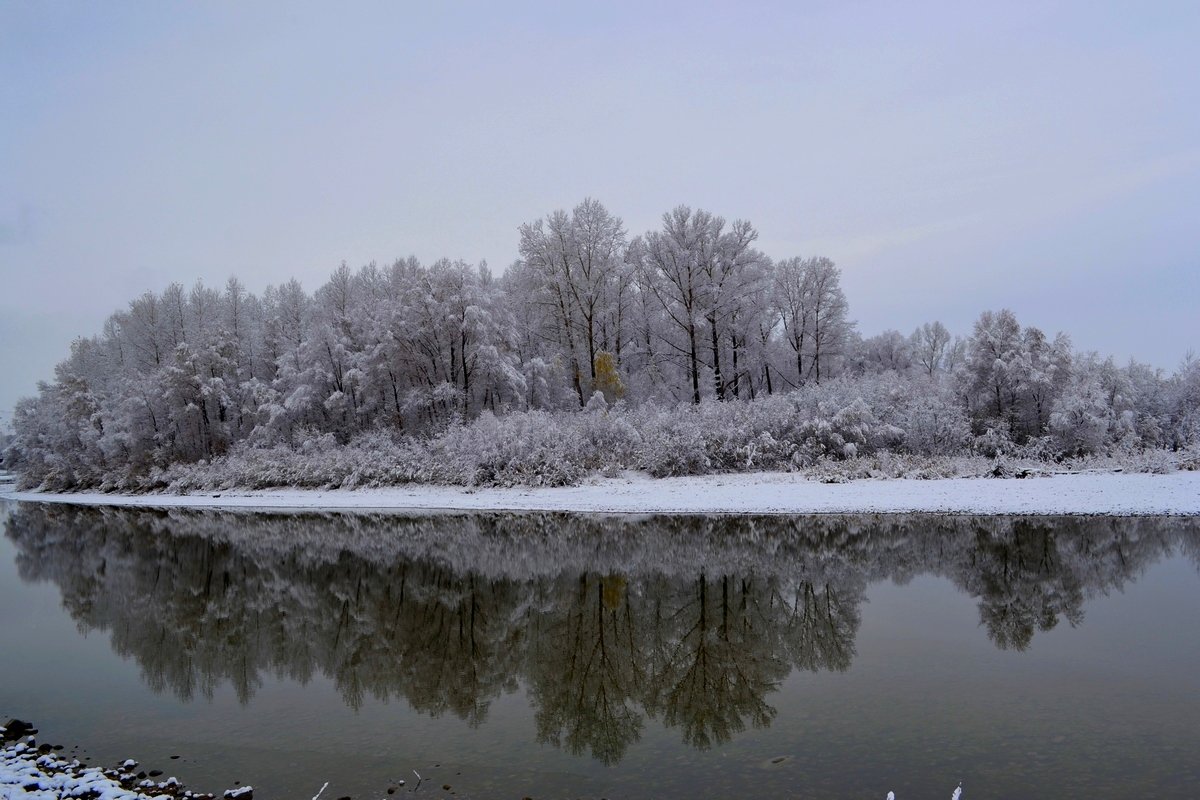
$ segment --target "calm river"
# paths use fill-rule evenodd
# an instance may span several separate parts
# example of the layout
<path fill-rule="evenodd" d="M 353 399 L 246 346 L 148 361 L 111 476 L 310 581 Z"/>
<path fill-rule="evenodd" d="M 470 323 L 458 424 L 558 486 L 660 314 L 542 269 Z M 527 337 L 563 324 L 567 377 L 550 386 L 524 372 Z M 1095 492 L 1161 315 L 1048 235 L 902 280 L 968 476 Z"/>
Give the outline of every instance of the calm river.
<path fill-rule="evenodd" d="M 961 780 L 965 798 L 1200 797 L 1200 519 L 825 516 L 821 517 L 281 514 L 95 509 L 0 503 L 0 716 L 31 720 L 44 741 L 78 747 L 97 764 L 132 758 L 205 791 L 250 782 L 257 800 L 310 798 L 328 781 L 323 799 L 387 797 L 386 790 L 459 798 L 877 798 L 947 798 Z"/>

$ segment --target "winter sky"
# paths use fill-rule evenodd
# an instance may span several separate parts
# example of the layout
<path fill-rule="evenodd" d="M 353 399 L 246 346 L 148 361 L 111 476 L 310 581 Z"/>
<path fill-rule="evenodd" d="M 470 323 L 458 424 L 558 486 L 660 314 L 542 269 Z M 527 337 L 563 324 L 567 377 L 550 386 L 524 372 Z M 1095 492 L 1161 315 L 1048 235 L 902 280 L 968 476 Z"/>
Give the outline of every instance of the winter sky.
<path fill-rule="evenodd" d="M 852 315 L 865 335 L 939 319 L 961 334 L 984 308 L 1011 307 L 1023 323 L 1071 333 L 1076 345 L 1173 368 L 1200 336 L 1200 2 L 819 2 L 767 4 L 383 3 L 73 3 L 0 1 L 0 415 L 47 377 L 75 336 L 98 333 L 105 318 L 142 291 L 201 280 L 217 286 L 236 273 L 252 291 L 295 276 L 311 291 L 344 259 L 352 266 L 399 257 L 485 259 L 499 272 L 517 256 L 517 225 L 594 195 L 638 233 L 658 225 L 661 213 L 682 202 L 755 223 L 768 256 L 827 255 L 841 265 Z"/>

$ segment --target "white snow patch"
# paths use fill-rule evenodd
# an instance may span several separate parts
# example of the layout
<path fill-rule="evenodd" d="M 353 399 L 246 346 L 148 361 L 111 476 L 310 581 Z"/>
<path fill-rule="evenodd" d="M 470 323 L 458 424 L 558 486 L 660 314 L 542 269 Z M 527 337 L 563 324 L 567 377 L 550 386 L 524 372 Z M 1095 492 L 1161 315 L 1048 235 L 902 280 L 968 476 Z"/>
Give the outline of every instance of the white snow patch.
<path fill-rule="evenodd" d="M 68 797 L 92 796 L 99 800 L 152 800 L 161 794 L 150 795 L 122 787 L 118 782 L 108 777 L 100 767 L 83 767 L 76 761 L 67 761 L 51 755 L 42 755 L 23 742 L 0 749 L 0 798 L 22 798 L 26 800 L 57 800 Z"/>
<path fill-rule="evenodd" d="M 34 492 L 0 492 L 0 499 L 114 506 L 288 509 L 564 511 L 616 513 L 953 513 L 1020 515 L 1200 515 L 1200 472 L 1180 472 L 1163 475 L 1112 473 L 1058 475 L 1020 479 L 960 478 L 927 480 L 909 479 L 868 479 L 836 484 L 821 483 L 792 473 L 754 473 L 655 479 L 633 473 L 572 487 L 463 488 L 454 486 L 412 485 L 376 489 L 224 491 L 217 495 L 126 495 L 95 493 L 57 494 Z"/>

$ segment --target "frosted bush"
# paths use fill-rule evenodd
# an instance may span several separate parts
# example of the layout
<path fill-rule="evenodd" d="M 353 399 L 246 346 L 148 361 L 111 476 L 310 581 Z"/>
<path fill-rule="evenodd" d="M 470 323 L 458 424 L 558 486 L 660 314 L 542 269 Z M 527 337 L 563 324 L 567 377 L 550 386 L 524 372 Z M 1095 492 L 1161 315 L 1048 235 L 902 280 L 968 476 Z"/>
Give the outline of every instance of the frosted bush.
<path fill-rule="evenodd" d="M 1001 421 L 995 421 L 981 435 L 974 437 L 971 443 L 971 449 L 973 453 L 995 459 L 1014 452 L 1016 448 Z"/>
<path fill-rule="evenodd" d="M 500 419 L 486 411 L 472 424 L 454 426 L 432 442 L 431 450 L 435 463 L 443 463 L 451 469 L 443 476 L 444 482 L 471 485 L 505 485 L 522 484 L 555 486 L 576 483 L 585 472 L 578 429 L 561 425 L 557 416 L 546 411 L 516 414 Z"/>
<path fill-rule="evenodd" d="M 707 453 L 706 443 L 699 421 L 699 415 L 691 409 L 673 411 L 661 410 L 644 419 L 648 424 L 637 452 L 637 468 L 644 470 L 656 477 L 701 474 L 709 472 L 711 463 Z"/>

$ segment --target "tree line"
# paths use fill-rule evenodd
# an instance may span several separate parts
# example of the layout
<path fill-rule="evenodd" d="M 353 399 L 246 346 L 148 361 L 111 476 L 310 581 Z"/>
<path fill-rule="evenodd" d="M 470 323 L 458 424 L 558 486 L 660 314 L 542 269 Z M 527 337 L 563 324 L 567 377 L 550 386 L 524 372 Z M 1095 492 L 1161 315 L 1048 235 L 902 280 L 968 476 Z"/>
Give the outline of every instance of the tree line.
<path fill-rule="evenodd" d="M 140 296 L 108 319 L 99 335 L 78 339 L 37 396 L 18 403 L 8 456 L 27 484 L 71 488 L 129 480 L 249 448 L 300 448 L 323 437 L 344 445 L 366 434 L 423 439 L 480 417 L 604 408 L 679 408 L 713 402 L 750 404 L 832 383 L 845 387 L 845 407 L 826 409 L 831 420 L 861 395 L 867 405 L 889 393 L 925 403 L 923 418 L 940 420 L 931 432 L 872 406 L 869 422 L 888 448 L 923 453 L 931 436 L 950 440 L 952 450 L 1030 448 L 1042 454 L 1075 455 L 1124 448 L 1188 448 L 1200 441 L 1200 363 L 1189 357 L 1172 376 L 1149 366 L 1077 352 L 1066 335 L 1049 336 L 1005 310 L 982 313 L 968 337 L 956 336 L 934 320 L 905 335 L 893 330 L 863 338 L 851 318 L 838 267 L 825 256 L 772 259 L 756 248 L 755 227 L 683 205 L 663 215 L 661 227 L 633 237 L 601 203 L 588 198 L 569 212 L 561 210 L 519 227 L 519 259 L 498 277 L 484 265 L 442 259 L 426 266 L 413 257 L 352 269 L 344 263 L 312 294 L 293 280 L 255 295 L 233 276 L 222 289 L 175 284 Z M 840 433 L 817 454 L 843 459 L 862 452 L 871 436 Z"/>

